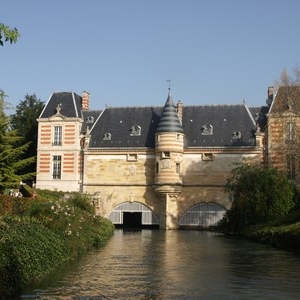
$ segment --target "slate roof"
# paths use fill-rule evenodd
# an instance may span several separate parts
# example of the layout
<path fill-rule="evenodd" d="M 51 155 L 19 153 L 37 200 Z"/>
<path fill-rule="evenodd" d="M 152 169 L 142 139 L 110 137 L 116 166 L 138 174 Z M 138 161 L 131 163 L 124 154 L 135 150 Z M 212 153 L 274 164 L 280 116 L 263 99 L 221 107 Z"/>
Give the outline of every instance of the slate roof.
<path fill-rule="evenodd" d="M 212 106 L 183 106 L 183 119 L 181 128 L 185 135 L 185 147 L 212 147 L 235 146 L 255 146 L 255 121 L 247 107 L 244 105 L 222 105 Z M 113 108 L 106 108 L 101 114 L 100 118 L 90 132 L 91 136 L 90 148 L 99 147 L 107 148 L 116 147 L 142 147 L 155 148 L 155 134 L 159 126 L 163 109 L 162 107 L 117 107 Z M 137 125 L 141 127 L 141 136 L 131 136 L 130 131 L 131 127 Z M 212 134 L 207 134 L 203 133 L 203 126 L 208 123 L 212 128 Z M 111 133 L 111 140 L 106 140 L 103 139 L 105 133 Z M 241 134 L 241 137 L 236 136 L 237 132 Z"/>
<path fill-rule="evenodd" d="M 109 148 L 112 147 L 143 147 L 154 148 L 155 144 L 155 133 L 160 117 L 162 111 L 162 107 L 111 107 L 105 109 L 102 113 L 100 118 L 90 132 L 91 135 L 90 148 L 99 147 Z M 131 135 L 131 127 L 136 125 L 141 128 L 140 135 Z M 107 133 L 111 133 L 111 140 L 103 140 L 104 134 Z"/>
<path fill-rule="evenodd" d="M 156 130 L 157 133 L 168 132 L 170 132 L 183 133 L 183 129 L 178 116 L 177 111 L 174 105 L 170 92 L 169 91 L 168 97 L 163 109 L 160 119 L 159 123 Z"/>
<path fill-rule="evenodd" d="M 296 113 L 300 113 L 300 86 L 298 85 L 293 85 L 291 86 L 280 86 L 278 89 L 270 108 L 270 113 L 281 113 L 285 112 L 289 110 L 294 112 Z"/>
<path fill-rule="evenodd" d="M 181 124 L 179 120 L 172 99 L 168 96 L 165 106 L 160 107 L 156 106 L 140 107 L 108 107 L 103 110 L 99 110 L 81 111 L 81 97 L 74 93 L 70 92 L 65 92 L 61 93 L 53 93 L 41 114 L 40 118 L 47 118 L 53 116 L 56 112 L 56 106 L 61 103 L 61 114 L 67 117 L 79 117 L 83 119 L 82 133 L 86 132 L 88 127 L 91 136 L 89 148 L 155 148 L 155 133 L 171 130 L 175 132 L 183 132 L 185 136 L 185 148 L 192 147 L 200 147 L 255 146 L 255 142 L 256 118 L 259 117 L 256 122 L 263 124 L 268 107 L 254 108 L 249 109 L 245 104 L 229 105 L 211 105 L 183 106 L 183 119 Z M 140 129 L 139 134 L 132 134 L 134 128 Z M 204 129 L 206 127 L 212 130 L 208 134 Z M 107 134 L 111 137 L 107 139 L 104 138 Z"/>
<path fill-rule="evenodd" d="M 249 110 L 250 111 L 253 118 L 259 127 L 261 131 L 264 131 L 267 125 L 267 119 L 266 115 L 269 111 L 269 106 L 262 106 L 260 107 L 250 107 Z"/>
<path fill-rule="evenodd" d="M 212 147 L 235 146 L 255 146 L 255 123 L 250 112 L 244 104 L 241 105 L 216 105 L 194 106 L 183 106 L 183 128 L 185 133 L 186 143 L 185 147 Z M 212 127 L 212 134 L 206 134 L 203 129 L 206 124 Z M 240 138 L 238 135 L 240 133 Z"/>
<path fill-rule="evenodd" d="M 61 109 L 60 113 L 64 116 L 66 116 L 70 118 L 73 117 L 81 118 L 82 117 L 81 108 L 81 101 L 82 101 L 80 96 L 73 92 L 56 92 L 51 95 L 43 110 L 40 115 L 40 118 L 48 118 L 54 115 L 57 111 L 56 109 L 57 105 L 61 104 Z"/>

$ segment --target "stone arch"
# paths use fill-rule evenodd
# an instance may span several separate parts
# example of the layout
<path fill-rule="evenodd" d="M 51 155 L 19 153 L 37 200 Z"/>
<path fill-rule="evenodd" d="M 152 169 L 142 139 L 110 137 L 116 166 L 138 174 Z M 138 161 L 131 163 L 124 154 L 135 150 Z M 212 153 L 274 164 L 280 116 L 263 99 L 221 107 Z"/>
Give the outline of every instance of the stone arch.
<path fill-rule="evenodd" d="M 141 213 L 141 225 L 159 225 L 159 219 L 158 217 L 149 207 L 142 203 L 138 202 L 131 202 L 127 201 L 120 204 L 113 209 L 108 216 L 108 219 L 110 219 L 114 225 L 122 225 L 123 221 L 124 213 Z"/>
<path fill-rule="evenodd" d="M 185 211 L 179 222 L 179 227 L 196 227 L 207 228 L 211 227 L 216 226 L 218 222 L 222 219 L 225 214 L 227 210 L 226 208 L 219 204 L 214 202 L 201 202 L 194 205 Z"/>

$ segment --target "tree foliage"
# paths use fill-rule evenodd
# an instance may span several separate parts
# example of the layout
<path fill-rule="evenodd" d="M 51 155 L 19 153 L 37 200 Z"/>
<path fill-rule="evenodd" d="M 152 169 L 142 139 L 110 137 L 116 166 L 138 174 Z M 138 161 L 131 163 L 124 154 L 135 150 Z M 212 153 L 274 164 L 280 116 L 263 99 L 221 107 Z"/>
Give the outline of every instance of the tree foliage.
<path fill-rule="evenodd" d="M 20 35 L 17 28 L 12 28 L 2 23 L 0 23 L 0 46 L 3 46 L 4 44 L 4 42 L 16 43 L 18 38 L 20 37 Z"/>
<path fill-rule="evenodd" d="M 26 167 L 32 163 L 35 159 L 34 157 L 30 157 L 22 160 L 22 156 L 29 146 L 29 143 L 22 143 L 23 137 L 18 135 L 16 130 L 12 130 L 10 127 L 9 117 L 5 113 L 5 96 L 4 92 L 0 89 L 0 193 L 6 188 L 14 188 L 19 186 L 21 181 L 25 181 L 33 178 L 34 174 L 27 172 Z"/>
<path fill-rule="evenodd" d="M 36 120 L 39 116 L 44 106 L 44 104 L 35 94 L 31 95 L 27 94 L 24 100 L 17 105 L 15 114 L 11 116 L 11 128 L 17 131 L 19 135 L 24 137 L 22 143 L 30 143 L 30 144 L 22 156 L 23 160 L 24 159 L 37 156 L 37 144 L 38 128 L 38 124 Z M 28 172 L 35 172 L 36 168 L 35 161 L 32 164 L 26 167 Z"/>
<path fill-rule="evenodd" d="M 234 232 L 241 232 L 249 226 L 264 223 L 269 223 L 288 214 L 295 204 L 293 200 L 295 193 L 295 188 L 293 184 L 289 182 L 283 173 L 273 168 L 262 168 L 258 166 L 250 165 L 241 165 L 232 170 L 232 177 L 228 179 L 225 188 L 233 200 L 232 208 L 226 214 L 227 229 Z"/>

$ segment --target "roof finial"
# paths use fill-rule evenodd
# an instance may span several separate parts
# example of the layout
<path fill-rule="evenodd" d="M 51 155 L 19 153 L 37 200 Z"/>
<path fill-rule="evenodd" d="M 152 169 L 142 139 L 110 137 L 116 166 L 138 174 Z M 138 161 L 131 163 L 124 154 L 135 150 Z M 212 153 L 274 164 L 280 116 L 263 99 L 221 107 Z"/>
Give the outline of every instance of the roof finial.
<path fill-rule="evenodd" d="M 169 86 L 168 85 L 169 94 L 171 91 L 171 81 L 169 78 L 167 81 Z"/>

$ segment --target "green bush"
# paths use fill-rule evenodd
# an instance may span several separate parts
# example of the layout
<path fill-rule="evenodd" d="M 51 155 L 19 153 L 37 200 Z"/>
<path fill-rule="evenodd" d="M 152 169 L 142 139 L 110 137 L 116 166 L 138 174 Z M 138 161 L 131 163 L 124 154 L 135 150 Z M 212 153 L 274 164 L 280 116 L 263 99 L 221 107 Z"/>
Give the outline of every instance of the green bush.
<path fill-rule="evenodd" d="M 233 201 L 232 207 L 226 214 L 221 226 L 227 230 L 234 232 L 241 232 L 250 226 L 262 223 L 267 224 L 281 219 L 288 214 L 295 205 L 295 186 L 289 182 L 284 174 L 276 169 L 268 168 L 263 168 L 251 165 L 241 165 L 232 171 L 232 176 L 227 182 L 226 189 Z"/>
<path fill-rule="evenodd" d="M 108 220 L 99 216 L 94 216 L 94 211 L 88 196 L 77 193 L 73 193 L 66 195 L 60 192 L 53 192 L 42 190 L 37 190 L 37 194 L 35 198 L 24 198 L 13 197 L 6 195 L 0 195 L 0 240 L 0 299 L 2 294 L 11 294 L 20 290 L 24 285 L 36 280 L 49 272 L 59 264 L 66 260 L 75 258 L 80 254 L 94 247 L 102 246 L 106 241 L 114 232 L 114 225 Z"/>
<path fill-rule="evenodd" d="M 3 295 L 18 292 L 25 285 L 39 278 L 53 270 L 56 266 L 69 259 L 69 249 L 65 240 L 35 220 L 27 218 L 11 217 L 1 217 L 0 220 L 0 282 L 0 289 Z"/>
<path fill-rule="evenodd" d="M 91 205 L 91 201 L 90 196 L 81 194 L 73 194 L 70 199 L 69 202 L 70 205 L 78 208 L 82 210 L 90 213 L 93 214 L 94 212 L 93 206 Z"/>

